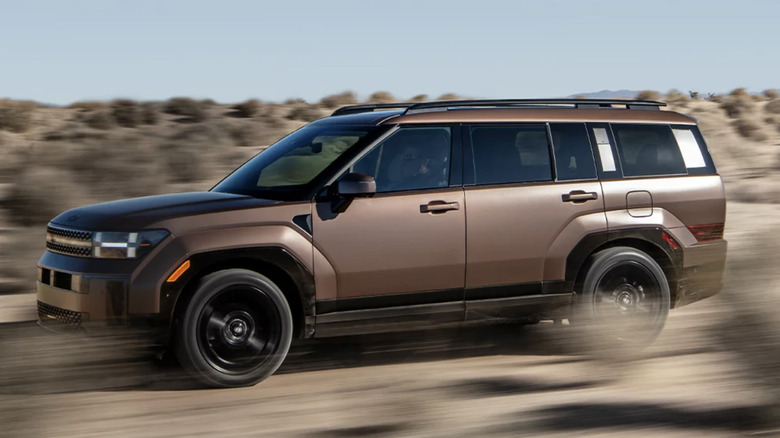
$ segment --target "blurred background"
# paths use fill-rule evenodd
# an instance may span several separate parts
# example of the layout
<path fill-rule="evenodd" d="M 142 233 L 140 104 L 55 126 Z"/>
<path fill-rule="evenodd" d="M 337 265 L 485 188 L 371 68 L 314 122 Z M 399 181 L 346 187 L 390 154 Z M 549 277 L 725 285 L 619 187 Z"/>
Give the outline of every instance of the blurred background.
<path fill-rule="evenodd" d="M 776 277 L 780 253 L 780 97 L 777 80 L 780 3 L 765 1 L 626 2 L 622 1 L 397 1 L 390 4 L 370 1 L 209 2 L 193 1 L 0 1 L 0 389 L 0 436 L 188 436 L 195 435 L 335 437 L 352 436 L 435 436 L 602 435 L 689 436 L 780 435 L 780 288 Z M 639 357 L 586 356 L 572 343 L 569 328 L 549 324 L 351 338 L 297 344 L 280 374 L 253 388 L 214 391 L 195 387 L 174 367 L 155 364 L 137 340 L 122 334 L 89 339 L 55 339 L 35 328 L 34 278 L 48 220 L 67 209 L 85 204 L 135 196 L 208 189 L 234 168 L 290 132 L 347 104 L 463 98 L 563 97 L 641 98 L 667 101 L 669 109 L 696 116 L 725 184 L 728 200 L 726 236 L 730 246 L 726 288 L 719 296 L 673 311 L 663 335 Z"/>

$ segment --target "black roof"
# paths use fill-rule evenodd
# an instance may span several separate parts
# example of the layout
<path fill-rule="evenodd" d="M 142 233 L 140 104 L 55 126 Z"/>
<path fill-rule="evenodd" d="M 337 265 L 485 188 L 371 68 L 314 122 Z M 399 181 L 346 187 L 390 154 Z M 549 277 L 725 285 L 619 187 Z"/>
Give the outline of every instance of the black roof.
<path fill-rule="evenodd" d="M 314 122 L 312 124 L 322 125 L 326 124 L 341 125 L 359 125 L 368 126 L 377 125 L 388 118 L 402 114 L 404 110 L 395 110 L 391 111 L 377 111 L 369 112 L 351 113 L 344 115 L 337 115 L 321 119 Z"/>

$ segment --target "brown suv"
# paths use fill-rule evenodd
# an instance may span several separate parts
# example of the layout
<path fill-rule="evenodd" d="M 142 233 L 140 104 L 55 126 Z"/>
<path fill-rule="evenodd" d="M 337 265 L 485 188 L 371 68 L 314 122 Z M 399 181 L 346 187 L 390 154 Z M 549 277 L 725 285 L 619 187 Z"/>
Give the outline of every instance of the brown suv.
<path fill-rule="evenodd" d="M 74 209 L 52 219 L 47 232 L 47 250 L 39 262 L 38 306 L 41 325 L 81 327 L 89 321 L 123 325 L 152 324 L 188 370 L 206 382 L 218 386 L 252 385 L 272 374 L 282 362 L 293 339 L 433 327 L 487 320 L 524 321 L 568 317 L 567 309 L 576 309 L 579 321 L 630 321 L 611 334 L 614 339 L 640 344 L 651 341 L 663 327 L 669 309 L 718 293 L 727 249 L 723 237 L 725 202 L 723 187 L 694 118 L 661 109 L 659 102 L 608 100 L 487 100 L 351 106 L 297 130 L 240 167 L 208 192 L 174 194 L 117 201 Z"/>

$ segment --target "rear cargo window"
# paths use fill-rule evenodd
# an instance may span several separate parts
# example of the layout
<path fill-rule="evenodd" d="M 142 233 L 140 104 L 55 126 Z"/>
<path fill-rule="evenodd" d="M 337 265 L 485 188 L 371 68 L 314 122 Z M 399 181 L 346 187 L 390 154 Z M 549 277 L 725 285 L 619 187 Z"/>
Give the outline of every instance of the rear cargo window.
<path fill-rule="evenodd" d="M 491 184 L 514 183 L 552 180 L 551 160 L 546 125 L 530 125 L 526 126 L 475 126 L 470 129 L 470 136 L 473 149 L 475 176 L 475 184 Z"/>
<path fill-rule="evenodd" d="M 656 176 L 686 174 L 686 166 L 681 152 L 670 127 L 665 125 L 612 124 L 612 129 L 616 138 L 619 155 L 621 162 L 624 176 Z"/>
<path fill-rule="evenodd" d="M 706 167 L 706 163 L 699 145 L 691 129 L 673 129 L 672 131 L 680 149 L 686 168 L 701 168 Z"/>
<path fill-rule="evenodd" d="M 558 180 L 596 179 L 596 170 L 587 131 L 585 125 L 581 123 L 556 123 L 550 125 Z"/>

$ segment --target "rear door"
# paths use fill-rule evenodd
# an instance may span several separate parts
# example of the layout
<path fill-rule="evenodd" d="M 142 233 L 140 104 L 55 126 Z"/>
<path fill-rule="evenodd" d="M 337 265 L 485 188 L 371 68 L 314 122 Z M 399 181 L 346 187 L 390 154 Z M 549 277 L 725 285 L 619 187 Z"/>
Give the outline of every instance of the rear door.
<path fill-rule="evenodd" d="M 588 228 L 579 229 L 575 234 L 606 228 L 602 191 L 597 176 L 590 144 L 584 122 L 560 124 L 472 125 L 465 127 L 464 136 L 468 144 L 466 161 L 473 165 L 464 172 L 466 212 L 467 233 L 466 300 L 471 301 L 571 291 L 564 288 L 562 268 L 559 278 L 546 278 L 545 271 L 546 256 L 553 242 L 579 218 L 592 217 Z M 572 236 L 576 241 L 582 236 Z"/>

